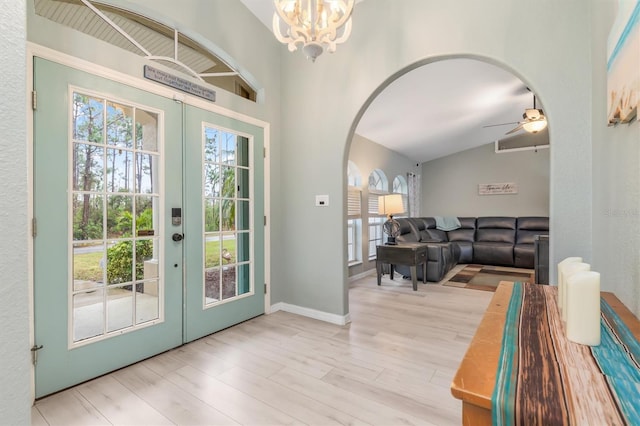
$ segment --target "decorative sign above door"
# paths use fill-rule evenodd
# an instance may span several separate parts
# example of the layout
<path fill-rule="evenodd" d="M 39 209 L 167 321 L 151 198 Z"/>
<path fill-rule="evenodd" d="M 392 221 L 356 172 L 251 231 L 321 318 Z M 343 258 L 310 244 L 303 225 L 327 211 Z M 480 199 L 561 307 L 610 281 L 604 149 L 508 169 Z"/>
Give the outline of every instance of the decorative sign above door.
<path fill-rule="evenodd" d="M 212 102 L 215 102 L 216 98 L 216 92 L 204 86 L 200 85 L 158 69 L 145 64 L 144 69 L 144 77 L 148 79 L 168 86 L 181 91 L 203 98 Z"/>

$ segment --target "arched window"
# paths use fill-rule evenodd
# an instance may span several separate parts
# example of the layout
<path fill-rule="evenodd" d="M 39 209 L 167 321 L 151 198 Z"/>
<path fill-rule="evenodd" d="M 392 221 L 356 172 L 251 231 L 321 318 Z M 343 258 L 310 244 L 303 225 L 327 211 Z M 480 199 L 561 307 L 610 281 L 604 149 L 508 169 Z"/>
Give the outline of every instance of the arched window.
<path fill-rule="evenodd" d="M 392 185 L 392 192 L 402 194 L 403 204 L 404 210 L 404 214 L 398 216 L 407 216 L 409 211 L 408 206 L 408 185 L 406 180 L 403 176 L 399 175 L 394 178 Z"/>
<path fill-rule="evenodd" d="M 383 243 L 383 236 L 382 225 L 385 220 L 385 216 L 378 213 L 378 196 L 388 194 L 388 180 L 384 172 L 379 169 L 374 169 L 369 176 L 368 214 L 369 244 L 369 259 L 374 259 L 376 256 L 376 246 Z"/>
<path fill-rule="evenodd" d="M 362 180 L 360 172 L 355 164 L 349 160 L 347 169 L 348 181 L 348 208 L 347 231 L 347 244 L 348 262 L 351 265 L 362 261 L 362 246 L 361 242 L 362 228 Z"/>

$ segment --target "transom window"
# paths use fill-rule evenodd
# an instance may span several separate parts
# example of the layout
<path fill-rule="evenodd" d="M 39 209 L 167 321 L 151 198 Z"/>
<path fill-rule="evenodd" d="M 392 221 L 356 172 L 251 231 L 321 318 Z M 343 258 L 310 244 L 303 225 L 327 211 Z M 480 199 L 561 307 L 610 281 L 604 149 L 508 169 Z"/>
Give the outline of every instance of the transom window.
<path fill-rule="evenodd" d="M 159 22 L 124 9 L 92 1 L 86 4 L 78 0 L 35 0 L 35 13 L 59 24 L 67 26 L 118 47 L 160 63 L 168 67 L 252 101 L 256 101 L 256 90 L 239 72 L 206 47 L 174 28 Z"/>

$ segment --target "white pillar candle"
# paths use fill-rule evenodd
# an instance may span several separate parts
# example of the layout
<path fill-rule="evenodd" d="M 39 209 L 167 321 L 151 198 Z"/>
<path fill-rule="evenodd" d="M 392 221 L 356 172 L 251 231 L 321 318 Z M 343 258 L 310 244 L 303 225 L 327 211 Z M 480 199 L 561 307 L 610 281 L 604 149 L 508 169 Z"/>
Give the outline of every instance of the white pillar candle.
<path fill-rule="evenodd" d="M 578 262 L 571 262 L 564 265 L 562 269 L 563 281 L 563 285 L 562 289 L 563 295 L 562 297 L 563 299 L 561 307 L 561 315 L 562 319 L 566 324 L 567 318 L 567 306 L 569 302 L 569 297 L 567 291 L 567 281 L 570 276 L 578 272 L 590 270 L 590 265 L 586 263 Z"/>
<path fill-rule="evenodd" d="M 600 273 L 592 271 L 582 271 L 575 273 L 568 277 L 565 283 L 567 300 L 566 311 L 567 311 L 566 336 L 570 341 L 584 345 L 595 346 L 599 345 L 601 341 L 600 326 Z"/>
<path fill-rule="evenodd" d="M 564 296 L 564 280 L 562 272 L 564 266 L 570 263 L 580 263 L 583 259 L 580 257 L 568 257 L 558 263 L 557 270 L 558 289 L 557 302 L 560 313 L 562 313 L 563 302 Z"/>

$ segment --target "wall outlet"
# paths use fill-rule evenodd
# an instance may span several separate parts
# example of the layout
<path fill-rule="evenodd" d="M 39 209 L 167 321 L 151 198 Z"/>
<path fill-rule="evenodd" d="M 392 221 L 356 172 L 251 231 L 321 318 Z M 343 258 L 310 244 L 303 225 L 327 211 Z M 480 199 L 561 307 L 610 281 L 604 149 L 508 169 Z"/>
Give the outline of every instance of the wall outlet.
<path fill-rule="evenodd" d="M 324 207 L 328 206 L 329 204 L 329 196 L 327 195 L 316 195 L 315 204 L 315 206 Z"/>

